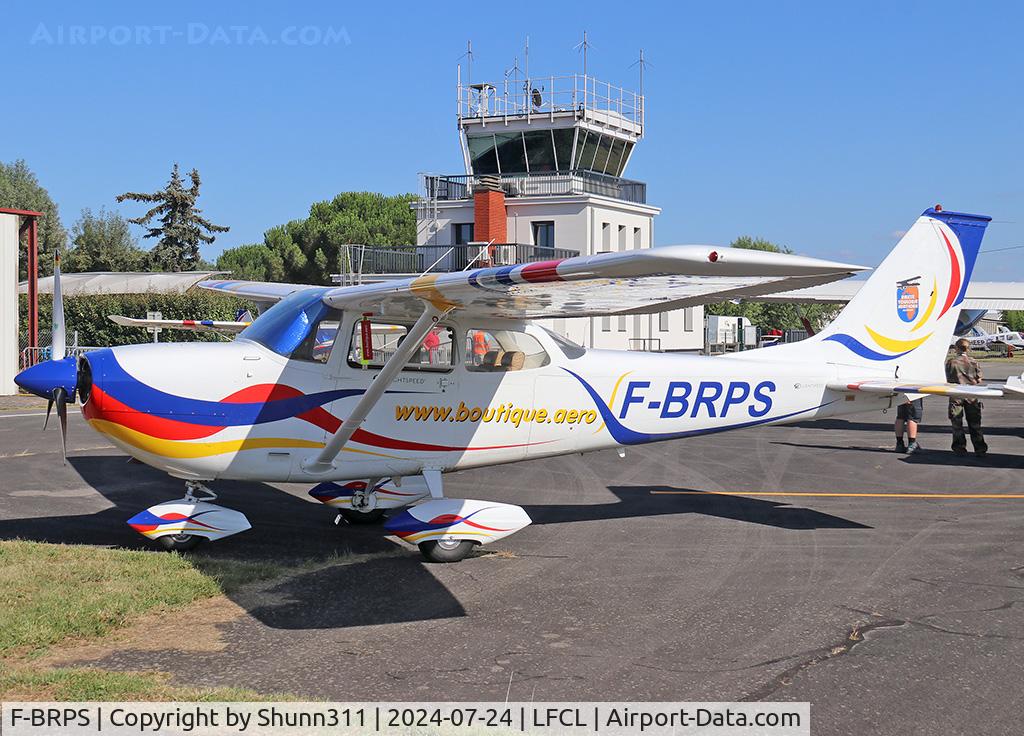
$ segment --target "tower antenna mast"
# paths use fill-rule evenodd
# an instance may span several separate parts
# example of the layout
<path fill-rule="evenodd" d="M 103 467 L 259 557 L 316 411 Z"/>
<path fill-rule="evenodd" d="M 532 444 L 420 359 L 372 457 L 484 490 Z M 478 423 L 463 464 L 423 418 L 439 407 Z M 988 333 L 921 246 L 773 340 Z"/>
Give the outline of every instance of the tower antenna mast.
<path fill-rule="evenodd" d="M 644 76 L 645 68 L 654 66 L 645 60 L 644 51 L 641 47 L 639 54 L 639 59 L 632 64 L 630 68 L 635 67 L 639 67 L 639 93 L 642 98 L 644 94 Z"/>
<path fill-rule="evenodd" d="M 467 79 L 469 84 L 472 84 L 472 63 L 474 55 L 472 48 L 472 40 L 467 40 L 467 51 L 458 59 L 467 58 Z"/>
<path fill-rule="evenodd" d="M 574 46 L 574 50 L 581 51 L 583 55 L 583 74 L 586 78 L 588 71 L 588 50 L 593 46 L 589 42 L 586 30 L 584 30 L 582 41 Z"/>

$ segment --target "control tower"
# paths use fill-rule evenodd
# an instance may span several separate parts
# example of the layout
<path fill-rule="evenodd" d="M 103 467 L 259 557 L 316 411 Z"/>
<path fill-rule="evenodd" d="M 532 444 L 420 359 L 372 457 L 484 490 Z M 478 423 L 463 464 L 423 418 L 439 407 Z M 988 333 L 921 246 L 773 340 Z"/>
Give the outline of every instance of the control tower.
<path fill-rule="evenodd" d="M 465 173 L 422 176 L 422 198 L 417 206 L 417 246 L 441 270 L 458 270 L 471 266 L 516 263 L 653 247 L 654 219 L 661 209 L 647 203 L 646 183 L 624 177 L 645 128 L 644 95 L 582 74 L 523 78 L 506 76 L 500 83 L 464 81 L 460 69 L 457 87 L 457 122 Z M 703 309 L 690 308 L 664 314 L 551 320 L 546 326 L 584 345 L 602 348 L 644 350 L 702 349 Z"/>

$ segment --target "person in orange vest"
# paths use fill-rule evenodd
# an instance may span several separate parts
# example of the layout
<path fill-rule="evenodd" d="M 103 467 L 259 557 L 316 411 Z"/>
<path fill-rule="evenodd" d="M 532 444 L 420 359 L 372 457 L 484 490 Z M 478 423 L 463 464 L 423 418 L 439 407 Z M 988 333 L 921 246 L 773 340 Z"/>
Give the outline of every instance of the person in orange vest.
<path fill-rule="evenodd" d="M 473 363 L 476 367 L 482 365 L 485 356 L 488 351 L 488 346 L 485 332 L 481 330 L 474 330 L 472 336 L 472 345 Z"/>

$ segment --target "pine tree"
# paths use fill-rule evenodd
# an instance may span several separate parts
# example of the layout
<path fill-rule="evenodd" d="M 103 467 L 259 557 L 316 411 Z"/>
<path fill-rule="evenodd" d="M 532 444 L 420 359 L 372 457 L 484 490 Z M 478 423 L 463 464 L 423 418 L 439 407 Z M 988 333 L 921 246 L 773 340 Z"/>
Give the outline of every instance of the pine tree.
<path fill-rule="evenodd" d="M 160 238 L 151 252 L 152 267 L 172 271 L 194 270 L 200 263 L 199 243 L 211 244 L 216 238 L 209 233 L 227 232 L 230 228 L 211 223 L 201 215 L 201 210 L 196 207 L 201 182 L 198 170 L 194 169 L 189 173 L 192 184 L 187 190 L 183 184 L 177 163 L 175 162 L 170 180 L 165 188 L 150 194 L 134 192 L 128 192 L 118 196 L 116 202 L 130 201 L 158 203 L 144 215 L 129 222 L 147 227 L 146 238 Z M 159 226 L 152 224 L 152 220 L 159 215 Z"/>

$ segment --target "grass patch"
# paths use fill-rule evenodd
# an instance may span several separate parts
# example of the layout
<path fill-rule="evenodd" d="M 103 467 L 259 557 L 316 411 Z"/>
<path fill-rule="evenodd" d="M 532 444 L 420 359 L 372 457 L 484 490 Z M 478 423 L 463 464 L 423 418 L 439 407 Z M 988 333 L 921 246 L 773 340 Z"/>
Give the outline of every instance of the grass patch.
<path fill-rule="evenodd" d="M 341 554 L 290 564 L 257 561 L 183 556 L 178 554 L 0 539 L 0 699 L 9 700 L 284 700 L 289 696 L 264 696 L 246 689 L 181 687 L 170 684 L 170 675 L 159 672 L 125 673 L 86 668 L 42 668 L 32 663 L 57 644 L 98 639 L 149 614 L 180 610 L 198 601 L 234 591 L 251 584 L 340 564 L 354 564 L 372 556 Z"/>
<path fill-rule="evenodd" d="M 15 653 L 31 656 L 43 653 L 52 645 L 67 639 L 101 637 L 147 612 L 180 609 L 197 600 L 221 594 L 217 580 L 200 572 L 190 561 L 178 555 L 82 546 L 48 544 L 15 540 L 0 542 L 0 658 Z"/>
<path fill-rule="evenodd" d="M 0 664 L 0 692 L 6 701 L 26 700 L 79 701 L 166 701 L 173 700 L 196 701 L 243 701 L 288 700 L 287 696 L 261 694 L 250 690 L 238 688 L 206 688 L 172 685 L 168 674 L 160 672 L 126 673 L 84 668 L 64 668 L 41 670 L 26 668 L 5 668 Z"/>

